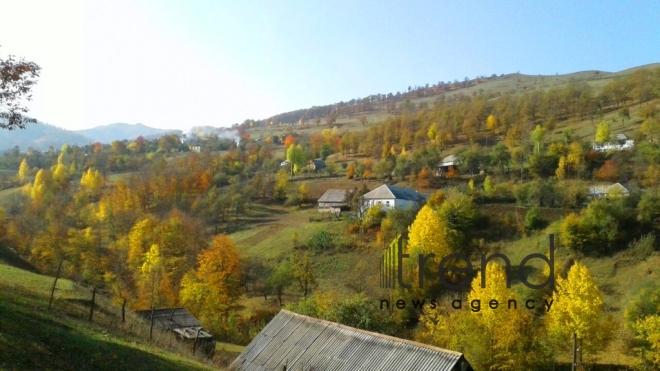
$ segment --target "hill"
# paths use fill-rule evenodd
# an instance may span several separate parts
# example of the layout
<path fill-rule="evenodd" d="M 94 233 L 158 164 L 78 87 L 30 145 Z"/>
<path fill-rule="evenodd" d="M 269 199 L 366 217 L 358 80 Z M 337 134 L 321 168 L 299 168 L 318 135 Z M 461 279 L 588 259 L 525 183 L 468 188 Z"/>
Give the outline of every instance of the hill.
<path fill-rule="evenodd" d="M 0 312 L 2 316 L 0 323 L 0 370 L 115 370 L 120 369 L 143 370 L 207 370 L 218 369 L 147 342 L 134 335 L 127 334 L 108 323 L 109 311 L 113 310 L 101 296 L 97 296 L 98 313 L 93 323 L 86 320 L 90 299 L 87 290 L 68 280 L 59 279 L 55 302 L 52 311 L 47 311 L 52 277 L 43 276 L 0 264 Z M 132 333 L 137 333 L 141 324 L 136 322 L 130 326 Z M 133 318 L 127 318 L 128 324 Z"/>
<path fill-rule="evenodd" d="M 109 143 L 116 140 L 131 140 L 143 135 L 144 139 L 153 139 L 168 134 L 175 134 L 180 135 L 183 133 L 179 130 L 168 130 L 149 127 L 140 123 L 135 124 L 117 123 L 95 127 L 90 129 L 78 130 L 74 132 L 86 137 L 91 138 L 94 142 Z"/>
<path fill-rule="evenodd" d="M 363 98 L 357 98 L 325 105 L 281 113 L 265 119 L 254 121 L 254 128 L 269 128 L 271 121 L 276 126 L 280 124 L 294 124 L 299 123 L 301 119 L 308 122 L 319 120 L 314 126 L 327 124 L 328 120 L 342 124 L 355 124 L 356 128 L 365 128 L 357 122 L 360 116 L 365 116 L 369 123 L 379 122 L 391 114 L 400 111 L 402 103 L 409 99 L 412 108 L 420 108 L 426 105 L 432 105 L 437 99 L 447 99 L 454 95 L 494 94 L 499 95 L 505 94 L 518 95 L 535 90 L 561 89 L 576 81 L 586 81 L 597 93 L 608 83 L 617 77 L 626 76 L 642 69 L 650 69 L 660 67 L 660 62 L 646 65 L 635 67 L 616 72 L 610 72 L 594 70 L 552 75 L 532 75 L 516 73 L 486 76 L 479 76 L 475 78 L 461 81 L 455 80 L 422 86 L 408 87 L 408 91 L 399 91 L 395 93 L 387 93 L 373 94 Z"/>
<path fill-rule="evenodd" d="M 51 146 L 56 149 L 61 148 L 64 144 L 75 145 L 85 145 L 91 143 L 91 139 L 80 133 L 74 132 L 41 122 L 40 123 L 27 125 L 26 129 L 7 131 L 5 129 L 0 137 L 0 151 L 4 151 L 19 146 L 23 152 L 29 148 L 41 151 L 47 151 Z"/>

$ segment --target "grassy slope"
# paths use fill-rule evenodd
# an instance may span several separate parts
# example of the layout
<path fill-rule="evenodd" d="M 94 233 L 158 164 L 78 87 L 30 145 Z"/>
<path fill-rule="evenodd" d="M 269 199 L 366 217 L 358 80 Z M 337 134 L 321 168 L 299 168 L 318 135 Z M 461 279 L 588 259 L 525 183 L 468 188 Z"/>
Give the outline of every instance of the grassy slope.
<path fill-rule="evenodd" d="M 638 288 L 650 282 L 660 280 L 660 272 L 657 268 L 660 263 L 660 254 L 656 253 L 644 258 L 633 258 L 624 251 L 613 255 L 597 258 L 591 257 L 580 260 L 590 271 L 603 296 L 605 311 L 622 324 L 624 309 Z M 521 262 L 524 257 L 530 254 L 539 252 L 544 253 L 548 251 L 548 235 L 553 232 L 557 236 L 558 226 L 556 223 L 545 230 L 505 245 L 501 251 L 510 258 L 511 264 L 515 267 Z M 622 353 L 623 345 L 623 339 L 619 336 L 612 344 L 599 355 L 599 363 L 606 364 L 633 364 L 634 358 Z M 563 267 L 567 260 L 573 257 L 572 253 L 557 245 L 555 251 L 555 259 L 559 267 Z M 530 264 L 534 270 L 541 270 L 543 262 L 531 260 Z M 530 290 L 524 290 L 521 284 L 514 282 L 513 289 L 530 294 Z M 618 330 L 622 335 L 622 328 Z"/>
<path fill-rule="evenodd" d="M 112 332 L 98 325 L 87 322 L 70 312 L 63 312 L 63 301 L 89 300 L 89 293 L 68 280 L 59 280 L 56 298 L 56 306 L 52 312 L 46 312 L 52 278 L 31 273 L 0 264 L 0 356 L 0 370 L 116 370 L 120 369 L 143 370 L 211 370 L 212 368 L 139 341 L 117 332 Z"/>

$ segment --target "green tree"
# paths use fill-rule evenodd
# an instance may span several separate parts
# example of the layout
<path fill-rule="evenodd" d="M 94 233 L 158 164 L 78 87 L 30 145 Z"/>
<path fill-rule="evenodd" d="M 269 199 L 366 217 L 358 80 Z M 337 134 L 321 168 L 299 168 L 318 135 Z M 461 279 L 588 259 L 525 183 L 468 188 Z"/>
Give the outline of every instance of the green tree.
<path fill-rule="evenodd" d="M 296 145 L 291 145 L 287 150 L 286 157 L 289 162 L 293 165 L 292 172 L 292 176 L 294 172 L 299 172 L 304 164 L 305 158 L 304 151 L 301 145 L 300 144 Z"/>
<path fill-rule="evenodd" d="M 536 153 L 540 155 L 540 149 L 543 138 L 545 134 L 545 131 L 541 125 L 537 125 L 533 132 L 531 134 L 532 140 L 535 142 L 536 146 Z"/>
<path fill-rule="evenodd" d="M 280 306 L 284 305 L 283 304 L 282 299 L 285 292 L 293 283 L 292 267 L 291 263 L 287 260 L 286 260 L 278 265 L 269 277 L 267 281 L 267 286 L 270 292 L 276 295 Z"/>
<path fill-rule="evenodd" d="M 6 58 L 0 58 L 0 108 L 0 129 L 24 129 L 27 123 L 36 123 L 36 119 L 30 118 L 23 116 L 28 110 L 23 103 L 32 99 L 32 89 L 36 83 L 42 68 L 35 63 L 27 61 L 22 58 L 16 59 L 14 55 L 10 55 Z"/>

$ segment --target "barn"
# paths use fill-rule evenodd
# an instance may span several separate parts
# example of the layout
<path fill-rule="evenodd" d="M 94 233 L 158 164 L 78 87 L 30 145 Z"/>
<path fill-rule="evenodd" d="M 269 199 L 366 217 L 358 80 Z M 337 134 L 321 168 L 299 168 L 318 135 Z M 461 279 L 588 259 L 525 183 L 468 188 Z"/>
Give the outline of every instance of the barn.
<path fill-rule="evenodd" d="M 189 312 L 184 308 L 164 308 L 159 309 L 136 311 L 136 314 L 147 321 L 151 322 L 153 317 L 153 324 L 154 328 L 164 331 L 170 331 L 174 333 L 180 341 L 195 342 L 196 348 L 202 350 L 209 355 L 213 353 L 215 349 L 215 340 L 213 335 L 203 329 L 200 322 Z"/>
<path fill-rule="evenodd" d="M 354 328 L 282 310 L 251 342 L 230 366 L 231 371 L 301 371 L 305 370 L 362 371 L 384 370 L 401 371 L 409 370 L 420 371 L 430 370 L 439 371 L 474 371 L 461 353 Z"/>

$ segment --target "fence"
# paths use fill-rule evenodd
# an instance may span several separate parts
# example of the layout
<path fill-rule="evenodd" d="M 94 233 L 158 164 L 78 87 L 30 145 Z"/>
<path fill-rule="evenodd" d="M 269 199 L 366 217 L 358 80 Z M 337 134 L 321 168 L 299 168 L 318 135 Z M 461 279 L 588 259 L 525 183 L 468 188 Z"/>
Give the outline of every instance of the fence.
<path fill-rule="evenodd" d="M 74 286 L 73 291 L 69 285 L 64 286 L 60 276 L 61 262 L 57 274 L 53 279 L 51 286 L 38 291 L 16 284 L 2 288 L 12 290 L 17 295 L 31 295 L 35 297 L 43 297 L 46 292 L 47 307 L 44 303 L 44 310 L 55 316 L 72 318 L 89 323 L 91 327 L 110 335 L 120 336 L 139 343 L 152 345 L 184 357 L 193 358 L 200 362 L 214 366 L 227 366 L 233 359 L 232 355 L 221 353 L 216 354 L 213 350 L 209 355 L 199 350 L 202 344 L 195 339 L 195 342 L 184 342 L 180 340 L 175 332 L 163 330 L 153 326 L 153 321 L 149 322 L 129 309 L 125 299 L 119 304 L 108 298 L 105 293 L 93 286 L 69 280 Z"/>

